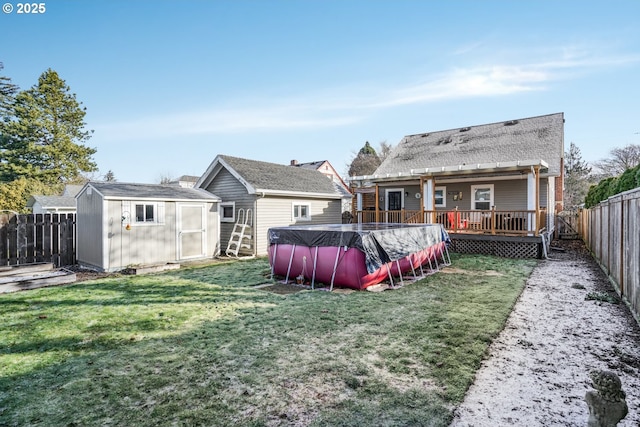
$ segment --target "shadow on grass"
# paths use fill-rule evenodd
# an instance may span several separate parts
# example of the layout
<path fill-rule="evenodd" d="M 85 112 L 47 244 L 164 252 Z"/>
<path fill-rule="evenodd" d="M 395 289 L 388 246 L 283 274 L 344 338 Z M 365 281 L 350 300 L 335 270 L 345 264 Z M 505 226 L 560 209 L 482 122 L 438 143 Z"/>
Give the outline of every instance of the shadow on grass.
<path fill-rule="evenodd" d="M 504 276 L 488 281 L 481 276 L 436 275 L 396 291 L 377 294 L 364 292 L 342 295 L 323 292 L 304 292 L 284 297 L 239 285 L 233 274 L 210 267 L 122 282 L 103 281 L 67 288 L 64 294 L 51 291 L 20 297 L 22 314 L 9 320 L 25 330 L 31 322 L 43 321 L 65 328 L 65 321 L 75 322 L 74 337 L 46 338 L 48 330 L 37 330 L 22 343 L 15 335 L 17 349 L 1 356 L 11 357 L 43 348 L 48 352 L 66 352 L 63 357 L 42 362 L 21 372 L 0 376 L 0 425 L 292 425 L 448 425 L 453 405 L 460 401 L 484 355 L 489 341 L 501 328 L 525 281 L 521 263 L 499 263 L 487 258 L 473 265 L 504 271 Z M 75 351 L 74 338 L 86 341 L 96 339 Z M 64 303 L 70 297 L 83 313 Z M 46 319 L 37 318 L 41 312 L 49 313 Z M 233 284 L 221 284 L 230 277 Z"/>

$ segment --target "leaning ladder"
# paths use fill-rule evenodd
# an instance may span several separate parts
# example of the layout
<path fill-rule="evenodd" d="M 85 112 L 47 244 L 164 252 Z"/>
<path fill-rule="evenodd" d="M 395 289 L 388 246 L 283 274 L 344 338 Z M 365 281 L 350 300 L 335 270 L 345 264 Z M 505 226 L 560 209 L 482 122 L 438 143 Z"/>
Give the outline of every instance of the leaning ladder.
<path fill-rule="evenodd" d="M 252 210 L 247 208 L 246 212 L 242 207 L 238 211 L 238 217 L 232 232 L 225 252 L 227 256 L 239 257 L 238 256 L 241 249 L 250 249 L 252 236 L 251 234 L 252 228 Z"/>

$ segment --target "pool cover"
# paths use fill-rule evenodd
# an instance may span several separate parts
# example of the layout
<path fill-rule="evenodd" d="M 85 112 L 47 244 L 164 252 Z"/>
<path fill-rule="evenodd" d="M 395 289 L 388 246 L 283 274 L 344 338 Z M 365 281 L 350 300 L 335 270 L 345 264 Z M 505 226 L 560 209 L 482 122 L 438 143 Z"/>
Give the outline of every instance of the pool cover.
<path fill-rule="evenodd" d="M 269 229 L 268 235 L 270 244 L 269 253 L 273 273 L 295 278 L 298 274 L 326 279 L 328 274 L 327 269 L 331 270 L 331 282 L 339 285 L 361 289 L 384 280 L 389 271 L 383 267 L 395 268 L 396 275 L 429 261 L 442 252 L 449 237 L 441 224 L 412 224 L 366 223 L 364 224 L 331 224 L 279 227 Z M 365 264 L 363 266 L 347 264 Z"/>

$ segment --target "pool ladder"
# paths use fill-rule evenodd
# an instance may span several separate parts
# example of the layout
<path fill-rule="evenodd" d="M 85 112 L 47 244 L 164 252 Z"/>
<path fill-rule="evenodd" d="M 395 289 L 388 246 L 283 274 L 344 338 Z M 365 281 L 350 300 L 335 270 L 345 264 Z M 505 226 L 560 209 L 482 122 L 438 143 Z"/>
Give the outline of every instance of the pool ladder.
<path fill-rule="evenodd" d="M 252 210 L 248 209 L 240 208 L 237 213 L 238 215 L 225 252 L 227 256 L 238 257 L 241 250 L 244 249 L 251 249 L 252 231 Z"/>

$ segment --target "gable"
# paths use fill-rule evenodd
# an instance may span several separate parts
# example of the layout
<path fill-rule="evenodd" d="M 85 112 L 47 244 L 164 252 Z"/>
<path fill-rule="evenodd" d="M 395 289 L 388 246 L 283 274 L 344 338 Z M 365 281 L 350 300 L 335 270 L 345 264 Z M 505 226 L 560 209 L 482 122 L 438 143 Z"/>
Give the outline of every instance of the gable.
<path fill-rule="evenodd" d="M 549 115 L 476 126 L 406 136 L 392 151 L 374 173 L 374 175 L 382 175 L 421 169 L 460 165 L 483 164 L 524 160 L 543 160 L 549 166 L 549 175 L 557 176 L 561 175 L 564 146 L 564 122 L 563 113 Z"/>

